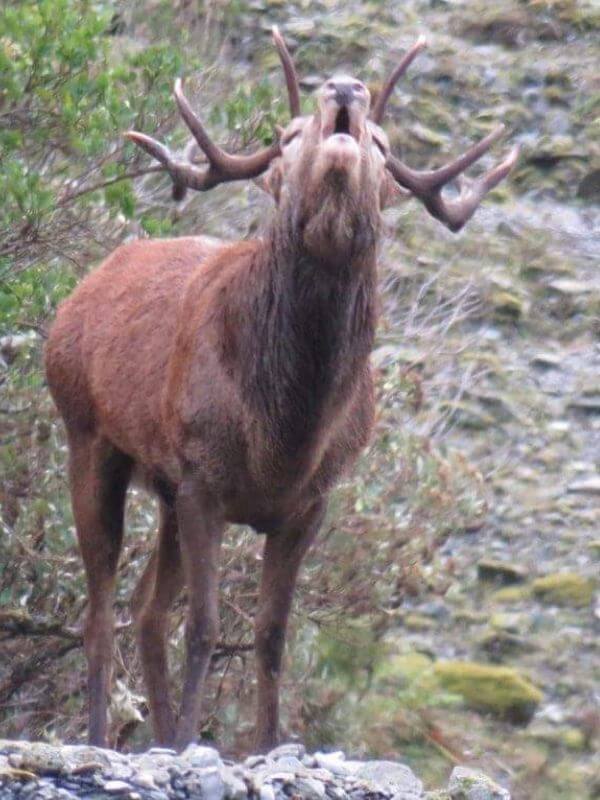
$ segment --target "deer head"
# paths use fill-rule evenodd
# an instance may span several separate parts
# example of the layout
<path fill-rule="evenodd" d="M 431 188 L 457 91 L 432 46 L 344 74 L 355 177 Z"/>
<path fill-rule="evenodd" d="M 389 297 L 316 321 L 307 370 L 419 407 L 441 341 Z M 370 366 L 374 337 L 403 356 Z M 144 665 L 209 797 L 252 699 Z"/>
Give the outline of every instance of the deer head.
<path fill-rule="evenodd" d="M 337 75 L 326 81 L 318 91 L 316 112 L 309 116 L 301 116 L 299 83 L 293 62 L 279 31 L 275 28 L 272 34 L 284 69 L 292 118 L 287 127 L 278 129 L 278 140 L 270 146 L 248 156 L 230 155 L 214 144 L 183 93 L 180 79 L 175 83 L 175 98 L 182 116 L 207 160 L 206 168 L 176 158 L 165 146 L 148 136 L 132 131 L 125 135 L 163 164 L 176 185 L 204 191 L 224 182 L 254 178 L 274 199 L 279 208 L 278 219 L 284 222 L 288 236 L 297 240 L 311 256 L 330 262 L 348 258 L 350 254 L 376 243 L 380 210 L 400 195 L 410 194 L 419 199 L 430 213 L 453 231 L 458 231 L 473 214 L 484 196 L 507 176 L 517 159 L 518 149 L 514 148 L 505 160 L 473 181 L 462 178 L 462 173 L 485 154 L 504 131 L 502 124 L 455 160 L 436 170 L 418 171 L 411 169 L 391 153 L 388 138 L 380 126 L 387 102 L 397 81 L 426 44 L 422 37 L 408 51 L 389 77 L 373 107 L 369 91 L 363 82 L 346 75 Z M 444 186 L 459 177 L 459 195 L 451 199 L 443 195 Z"/>

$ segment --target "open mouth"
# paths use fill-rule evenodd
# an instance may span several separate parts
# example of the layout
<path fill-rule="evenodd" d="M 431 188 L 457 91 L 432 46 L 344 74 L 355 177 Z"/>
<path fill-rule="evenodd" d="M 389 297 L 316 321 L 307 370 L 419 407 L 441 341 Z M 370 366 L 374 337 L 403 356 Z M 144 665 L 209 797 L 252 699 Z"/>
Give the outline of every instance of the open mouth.
<path fill-rule="evenodd" d="M 333 134 L 346 134 L 351 135 L 350 126 L 350 116 L 347 107 L 343 106 L 336 115 L 335 120 Z"/>
<path fill-rule="evenodd" d="M 326 112 L 324 124 L 322 128 L 322 133 L 324 140 L 335 135 L 344 135 L 349 136 L 359 142 L 361 133 L 360 116 L 354 109 L 350 109 L 346 106 L 329 107 Z"/>

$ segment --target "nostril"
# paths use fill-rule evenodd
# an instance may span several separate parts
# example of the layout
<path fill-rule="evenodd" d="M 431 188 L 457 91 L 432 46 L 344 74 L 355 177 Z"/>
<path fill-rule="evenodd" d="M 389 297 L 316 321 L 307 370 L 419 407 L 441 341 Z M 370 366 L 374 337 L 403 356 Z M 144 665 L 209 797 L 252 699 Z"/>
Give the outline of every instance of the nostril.
<path fill-rule="evenodd" d="M 347 85 L 339 85 L 335 87 L 335 99 L 339 106 L 347 106 L 353 101 L 354 97 L 354 91 L 352 87 Z"/>

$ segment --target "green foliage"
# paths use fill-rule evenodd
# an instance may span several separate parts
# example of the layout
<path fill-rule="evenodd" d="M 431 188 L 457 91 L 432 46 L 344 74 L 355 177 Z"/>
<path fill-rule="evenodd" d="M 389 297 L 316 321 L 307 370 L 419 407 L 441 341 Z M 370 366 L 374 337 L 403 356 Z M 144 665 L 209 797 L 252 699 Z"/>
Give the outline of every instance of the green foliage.
<path fill-rule="evenodd" d="M 254 140 L 258 140 L 265 144 L 270 144 L 273 140 L 276 125 L 285 117 L 285 107 L 280 94 L 275 91 L 270 81 L 264 80 L 250 87 L 244 84 L 238 87 L 233 93 L 221 106 L 215 106 L 212 116 L 212 121 L 219 124 L 231 133 L 235 133 L 240 140 L 243 147 Z"/>
<path fill-rule="evenodd" d="M 26 0 L 3 10 L 0 25 L 0 95 L 2 103 L 0 134 L 0 190 L 3 200 L 0 210 L 0 305 L 6 327 L 22 319 L 25 310 L 41 316 L 65 294 L 65 271 L 73 261 L 84 237 L 89 237 L 89 221 L 105 214 L 131 219 L 135 213 L 134 186 L 127 176 L 141 158 L 131 145 L 124 146 L 122 131 L 140 125 L 152 130 L 163 124 L 174 77 L 182 70 L 180 51 L 164 43 L 119 49 L 106 31 L 115 8 L 113 3 L 84 0 Z M 45 303 L 41 299 L 45 273 L 53 274 Z M 104 191 L 92 190 L 110 180 Z"/>

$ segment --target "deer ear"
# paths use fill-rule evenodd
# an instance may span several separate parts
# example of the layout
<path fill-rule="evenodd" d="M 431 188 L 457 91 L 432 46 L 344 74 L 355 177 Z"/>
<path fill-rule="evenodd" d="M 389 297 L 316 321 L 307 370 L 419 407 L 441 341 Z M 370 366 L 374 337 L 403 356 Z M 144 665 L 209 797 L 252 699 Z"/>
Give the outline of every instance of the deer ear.
<path fill-rule="evenodd" d="M 380 207 L 382 210 L 392 205 L 397 202 L 411 197 L 411 192 L 401 187 L 389 172 L 385 169 L 383 179 L 380 188 Z"/>
<path fill-rule="evenodd" d="M 255 179 L 255 184 L 264 191 L 272 196 L 276 203 L 279 203 L 282 180 L 282 172 L 280 163 L 278 161 L 273 163 L 267 172 Z"/>

